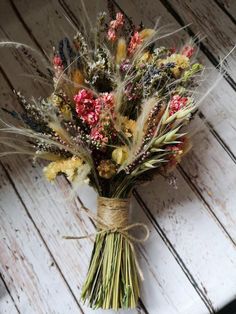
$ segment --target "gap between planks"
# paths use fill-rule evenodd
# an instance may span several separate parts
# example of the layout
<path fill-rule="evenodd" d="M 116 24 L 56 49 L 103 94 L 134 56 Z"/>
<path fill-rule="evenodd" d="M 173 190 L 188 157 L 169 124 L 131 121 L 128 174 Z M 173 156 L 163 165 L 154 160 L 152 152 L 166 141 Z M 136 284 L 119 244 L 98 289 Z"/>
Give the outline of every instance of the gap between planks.
<path fill-rule="evenodd" d="M 215 311 L 211 301 L 206 295 L 204 291 L 200 287 L 190 272 L 180 256 L 174 247 L 153 215 L 148 207 L 143 200 L 139 194 L 136 189 L 135 189 L 133 193 L 134 196 L 141 207 L 145 213 L 156 231 L 160 236 L 168 248 L 171 253 L 175 258 L 180 267 L 202 300 L 208 309 L 210 313 L 215 313 Z"/>
<path fill-rule="evenodd" d="M 7 285 L 7 284 L 4 279 L 3 274 L 2 275 L 0 271 L 0 282 L 1 282 L 2 282 L 2 286 L 4 286 L 5 290 L 5 291 L 8 295 L 11 301 L 13 307 L 14 307 L 16 312 L 20 314 L 20 311 L 15 302 L 14 298 L 13 298 L 11 293 Z M 1 283 L 0 283 L 0 289 L 1 287 Z M 0 297 L 0 301 L 1 303 L 1 299 Z M 7 309 L 8 311 L 10 310 L 8 309 Z M 8 314 L 7 312 L 6 314 Z"/>
<path fill-rule="evenodd" d="M 232 22 L 236 25 L 236 21 L 235 17 L 230 13 L 233 13 L 229 11 L 225 6 L 228 6 L 226 5 L 228 4 L 224 5 L 224 1 L 226 4 L 226 1 L 222 0 L 214 0 L 214 1 L 225 14 L 229 17 Z"/>

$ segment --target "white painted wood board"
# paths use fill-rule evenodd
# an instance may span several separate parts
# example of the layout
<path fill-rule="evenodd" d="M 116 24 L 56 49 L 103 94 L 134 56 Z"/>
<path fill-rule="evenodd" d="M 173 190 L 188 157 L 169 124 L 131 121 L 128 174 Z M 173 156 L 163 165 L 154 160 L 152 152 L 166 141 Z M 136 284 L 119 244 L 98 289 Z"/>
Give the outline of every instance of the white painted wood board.
<path fill-rule="evenodd" d="M 159 177 L 147 187 L 139 188 L 140 202 L 138 194 L 136 196 L 142 209 L 134 201 L 133 205 L 137 211 L 134 217 L 149 224 L 151 232 L 151 236 L 147 243 L 139 248 L 139 258 L 146 278 L 142 290 L 143 311 L 150 313 L 187 313 L 208 313 L 220 308 L 235 297 L 235 245 L 235 164 L 234 155 L 236 151 L 234 122 L 236 114 L 234 104 L 235 90 L 223 79 L 219 86 L 206 101 L 209 106 L 200 108 L 208 120 L 213 126 L 214 130 L 207 125 L 194 134 L 195 149 L 183 163 L 180 172 L 176 172 L 179 188 L 178 192 L 174 191 L 164 182 Z M 32 168 L 30 164 L 20 158 L 6 162 L 8 173 L 31 216 L 31 222 L 41 232 L 41 236 L 47 245 L 49 251 L 63 275 L 63 284 L 70 287 L 75 303 L 79 301 L 79 293 L 92 245 L 91 241 L 79 242 L 62 241 L 61 236 L 65 232 L 73 232 L 83 234 L 95 230 L 86 216 L 77 213 L 78 209 L 76 204 L 67 202 L 63 194 L 69 188 L 64 180 L 59 180 L 59 187 L 51 186 L 44 182 L 40 167 Z M 64 0 L 49 2 L 20 0 L 18 1 L 1 2 L 5 13 L 0 23 L 5 27 L 0 29 L 1 37 L 22 41 L 50 54 L 51 38 L 59 40 L 61 31 L 72 32 L 72 27 L 62 18 L 65 11 L 79 19 L 80 11 L 78 3 Z M 25 94 L 47 95 L 49 88 L 30 79 L 26 80 L 16 75 L 24 71 L 33 74 L 35 70 L 11 49 L 9 54 L 0 50 L 1 64 L 15 88 L 21 88 Z M 155 15 L 162 15 L 166 22 L 178 24 L 175 19 L 163 6 L 159 1 L 128 1 L 116 1 L 128 15 L 151 24 Z M 95 194 L 90 200 L 92 193 L 84 188 L 79 195 L 95 210 Z M 5 106 L 11 100 L 9 87 L 3 78 L 2 98 Z M 211 38 L 207 46 L 216 56 L 221 47 L 216 38 Z M 229 23 L 223 31 L 230 35 L 232 23 L 224 15 L 224 23 Z M 96 12 L 93 0 L 87 4 L 91 14 Z M 201 59 L 209 65 L 204 53 L 199 53 Z M 80 305 L 83 313 L 91 313 L 85 306 Z M 59 202 L 49 199 L 49 195 L 59 198 Z M 215 8 L 214 13 L 217 18 L 220 11 Z M 218 295 L 217 286 L 221 287 L 221 295 Z M 53 38 L 49 31 L 54 26 Z M 186 34 L 175 38 L 188 38 Z M 219 116 L 225 118 L 219 124 Z M 59 22 L 64 27 L 56 27 Z M 197 124 L 202 121 L 198 117 Z"/>

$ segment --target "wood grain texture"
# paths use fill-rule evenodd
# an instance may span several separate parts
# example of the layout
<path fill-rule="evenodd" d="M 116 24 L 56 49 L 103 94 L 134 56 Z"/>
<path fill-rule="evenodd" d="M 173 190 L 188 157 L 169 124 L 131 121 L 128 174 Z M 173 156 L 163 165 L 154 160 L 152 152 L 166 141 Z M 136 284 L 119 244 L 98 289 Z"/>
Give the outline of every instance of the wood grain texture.
<path fill-rule="evenodd" d="M 215 1 L 218 5 L 223 11 L 231 20 L 235 25 L 236 23 L 236 2 L 233 0 L 215 0 Z"/>
<path fill-rule="evenodd" d="M 212 109 L 203 111 L 209 121 L 214 125 L 215 129 L 208 130 L 209 125 L 205 126 L 202 131 L 197 130 L 195 137 L 196 149 L 184 163 L 181 175 L 176 171 L 180 188 L 174 193 L 167 184 L 160 179 L 155 180 L 148 188 L 138 189 L 143 199 L 133 202 L 135 220 L 147 222 L 151 231 L 151 236 L 148 242 L 139 248 L 139 258 L 146 279 L 143 284 L 142 293 L 143 311 L 165 314 L 212 313 L 234 297 L 235 268 L 235 249 L 233 245 L 235 238 L 235 230 L 234 196 L 235 184 L 233 158 L 229 153 L 236 151 L 234 121 L 235 110 L 233 105 L 234 91 L 225 80 L 207 101 Z M 33 166 L 23 158 L 6 162 L 7 171 L 13 181 L 31 216 L 31 221 L 40 231 L 41 236 L 62 274 L 66 285 L 70 286 L 72 295 L 78 301 L 82 281 L 85 275 L 92 244 L 88 239 L 83 242 L 61 240 L 63 234 L 85 234 L 95 230 L 87 217 L 78 211 L 77 203 L 66 200 L 68 187 L 64 179 L 59 180 L 59 186 L 49 186 L 42 177 L 41 168 Z M 12 23 L 3 22 L 0 36 L 28 43 L 46 53 L 42 60 L 46 59 L 50 54 L 52 43 L 61 37 L 60 33 L 67 34 L 73 32 L 73 28 L 65 19 L 63 14 L 68 13 L 74 25 L 80 26 L 81 9 L 77 2 L 64 0 L 49 2 L 21 0 L 4 3 L 4 9 Z M 26 93 L 46 95 L 50 89 L 47 85 L 36 83 L 32 80 L 20 80 L 15 74 L 24 72 L 36 74 L 38 69 L 11 50 L 8 54 L 0 51 L 1 61 L 12 85 Z M 162 15 L 166 22 L 176 23 L 174 19 L 158 1 L 150 3 L 146 1 L 117 2 L 130 15 L 134 16 L 138 21 L 142 20 L 152 25 L 155 16 Z M 95 210 L 95 194 L 86 188 L 79 191 L 87 205 Z M 4 104 L 9 106 L 10 102 L 16 105 L 9 95 L 10 91 L 4 78 L 2 89 Z M 227 116 L 231 115 L 230 123 L 223 125 L 210 120 L 211 116 Z M 227 177 L 229 183 L 221 193 L 221 177 Z M 94 0 L 88 3 L 90 14 L 95 15 Z M 205 159 L 199 157 L 198 150 L 203 154 L 207 149 L 209 153 Z M 181 37 L 176 36 L 175 40 L 183 40 L 187 38 L 186 33 Z M 221 288 L 221 296 L 215 291 L 219 284 Z M 82 305 L 84 313 L 93 312 Z M 226 160 L 226 169 L 222 168 L 222 160 Z M 228 152 L 225 148 L 225 142 L 230 147 Z M 224 139 L 221 144 L 217 135 Z M 156 209 L 160 206 L 166 210 Z M 227 252 L 224 257 L 222 250 Z M 219 273 L 220 268 L 226 269 Z M 37 58 L 37 63 L 43 62 Z M 57 27 L 58 23 L 64 27 Z M 202 119 L 196 121 L 201 124 Z"/>
<path fill-rule="evenodd" d="M 182 186 L 183 180 L 177 173 L 179 188 L 175 191 L 159 178 L 155 180 L 148 188 L 144 188 L 139 191 L 145 202 L 150 210 L 184 262 L 185 266 L 190 272 L 199 286 L 203 288 L 206 293 L 208 298 L 212 303 L 215 309 L 221 308 L 225 303 L 235 298 L 235 287 L 236 277 L 235 266 L 236 252 L 235 247 L 222 233 L 220 229 L 205 210 L 204 206 L 199 204 L 197 197 L 187 189 L 182 192 Z M 162 198 L 166 192 L 169 192 L 169 197 Z M 158 193 L 156 193 L 156 187 L 158 187 Z M 227 301 L 224 299 L 228 297 Z"/>
<path fill-rule="evenodd" d="M 1 166 L 0 172 L 1 180 L 1 201 L 0 205 L 1 217 L 1 223 L 0 234 L 1 242 L 0 246 L 1 273 L 4 273 L 4 279 L 19 310 L 23 313 L 64 313 L 72 311 L 74 313 L 82 313 L 71 295 L 56 267 L 54 267 L 54 262 L 47 250 L 38 233 L 28 216 L 20 200 L 11 186 L 5 172 Z M 11 202 L 9 202 L 9 193 L 11 196 Z M 63 294 L 63 299 L 59 297 Z"/>
<path fill-rule="evenodd" d="M 10 295 L 8 289 L 5 284 L 3 280 L 3 278 L 1 275 L 0 284 L 0 313 L 5 314 L 18 314 L 20 313 Z"/>

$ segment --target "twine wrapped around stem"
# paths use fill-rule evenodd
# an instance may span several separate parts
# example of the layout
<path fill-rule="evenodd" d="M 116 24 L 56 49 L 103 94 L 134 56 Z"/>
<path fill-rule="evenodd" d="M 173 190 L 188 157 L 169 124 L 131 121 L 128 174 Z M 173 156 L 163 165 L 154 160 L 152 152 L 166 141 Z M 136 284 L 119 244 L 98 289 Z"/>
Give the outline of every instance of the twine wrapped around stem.
<path fill-rule="evenodd" d="M 97 217 L 98 217 L 97 227 L 102 230 L 106 229 L 113 230 L 117 230 L 126 228 L 128 225 L 129 209 L 130 203 L 130 199 L 107 198 L 103 197 L 98 197 Z"/>
<path fill-rule="evenodd" d="M 98 197 L 97 217 L 89 209 L 82 205 L 88 216 L 96 223 L 98 231 L 95 233 L 80 237 L 72 236 L 63 237 L 69 239 L 78 239 L 87 238 L 96 235 L 95 241 L 87 277 L 82 289 L 82 300 L 88 300 L 91 307 L 96 308 L 100 307 L 104 309 L 133 308 L 137 306 L 138 299 L 140 295 L 138 275 L 143 281 L 143 275 L 137 259 L 134 247 L 133 242 L 143 242 L 147 240 L 149 236 L 149 231 L 147 226 L 143 223 L 138 223 L 128 224 L 130 199 L 125 199 Z M 138 238 L 129 234 L 129 230 L 140 227 L 146 232 L 142 238 Z"/>

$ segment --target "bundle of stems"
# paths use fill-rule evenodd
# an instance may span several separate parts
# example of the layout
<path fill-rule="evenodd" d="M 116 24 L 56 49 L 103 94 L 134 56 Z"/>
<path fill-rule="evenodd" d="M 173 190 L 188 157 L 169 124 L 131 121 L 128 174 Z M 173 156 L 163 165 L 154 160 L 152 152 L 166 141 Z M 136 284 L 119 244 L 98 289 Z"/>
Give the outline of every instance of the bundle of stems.
<path fill-rule="evenodd" d="M 82 300 L 88 300 L 90 306 L 95 309 L 97 308 L 118 310 L 120 308 L 136 308 L 140 294 L 138 272 L 133 244 L 131 242 L 126 236 L 118 231 L 113 232 L 105 231 L 97 234 L 86 280 L 82 290 Z"/>
<path fill-rule="evenodd" d="M 15 93 L 24 110 L 18 112 L 5 110 L 9 117 L 15 120 L 13 124 L 0 119 L 0 142 L 6 149 L 0 156 L 11 154 L 27 154 L 35 159 L 41 158 L 49 162 L 44 169 L 45 177 L 50 181 L 54 181 L 58 175 L 64 174 L 71 183 L 75 192 L 80 185 L 89 184 L 97 193 L 102 207 L 98 206 L 104 227 L 99 224 L 88 272 L 82 291 L 82 300 L 87 301 L 91 307 L 104 309 L 135 308 L 140 295 L 139 286 L 139 268 L 134 250 L 133 242 L 144 242 L 149 233 L 146 225 L 139 223 L 128 225 L 128 208 L 130 195 L 134 187 L 149 181 L 157 174 L 166 177 L 174 169 L 191 147 L 187 127 L 203 98 L 198 99 L 197 87 L 202 80 L 203 67 L 194 57 L 197 50 L 192 41 L 178 48 L 162 47 L 160 40 L 176 32 L 163 31 L 157 24 L 154 29 L 146 28 L 142 24 L 135 26 L 121 13 L 112 8 L 109 0 L 108 16 L 103 12 L 98 15 L 95 28 L 91 23 L 91 38 L 87 37 L 86 25 L 76 32 L 74 38 L 64 37 L 53 50 L 52 66 L 46 68 L 50 76 L 53 68 L 53 92 L 45 99 L 27 99 L 19 92 Z M 142 227 L 146 230 L 146 236 L 140 240 L 131 236 L 128 232 L 131 228 Z M 17 43 L 3 42 L 0 46 L 12 45 L 19 49 L 31 49 L 26 45 Z M 26 52 L 31 62 L 31 53 Z M 89 15 L 85 12 L 86 20 Z"/>

